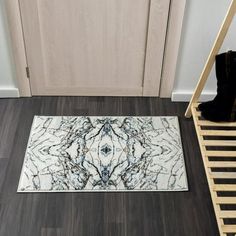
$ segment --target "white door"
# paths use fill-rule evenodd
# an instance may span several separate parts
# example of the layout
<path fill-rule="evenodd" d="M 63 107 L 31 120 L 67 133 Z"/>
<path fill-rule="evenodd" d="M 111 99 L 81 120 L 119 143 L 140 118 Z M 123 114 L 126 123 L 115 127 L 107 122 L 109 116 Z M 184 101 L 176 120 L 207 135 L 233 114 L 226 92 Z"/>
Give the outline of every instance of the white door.
<path fill-rule="evenodd" d="M 20 0 L 20 6 L 27 58 L 30 74 L 30 80 L 32 95 L 95 95 L 158 96 L 166 29 L 169 5 L 169 1 L 158 0 L 39 0 Z M 150 22 L 158 18 L 152 15 L 153 8 L 161 21 L 150 26 Z"/>

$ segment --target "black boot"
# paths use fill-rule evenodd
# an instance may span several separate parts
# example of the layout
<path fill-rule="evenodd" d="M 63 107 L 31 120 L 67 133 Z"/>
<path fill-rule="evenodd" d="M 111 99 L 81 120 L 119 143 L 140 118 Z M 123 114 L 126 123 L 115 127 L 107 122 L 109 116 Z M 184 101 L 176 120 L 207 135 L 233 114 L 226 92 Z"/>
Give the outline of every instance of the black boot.
<path fill-rule="evenodd" d="M 234 102 L 236 95 L 236 52 L 229 51 L 229 52 L 220 55 L 216 57 L 216 66 L 217 76 L 218 82 L 217 95 L 214 100 L 210 103 L 206 103 L 206 106 L 200 107 L 202 110 L 202 115 L 205 119 L 218 122 L 221 121 L 234 121 L 235 119 L 233 111 Z M 224 71 L 220 65 L 221 62 L 224 66 Z"/>
<path fill-rule="evenodd" d="M 228 51 L 230 52 L 220 54 L 215 57 L 215 68 L 217 83 L 217 94 L 215 98 L 211 101 L 201 103 L 198 107 L 200 111 L 206 111 L 210 109 L 211 108 L 215 108 L 213 107 L 217 106 L 218 102 L 220 99 L 220 89 L 223 85 L 224 81 L 225 80 L 227 76 L 227 70 L 226 72 L 227 65 L 226 67 L 227 59 L 227 54 L 231 53 L 231 51 Z"/>

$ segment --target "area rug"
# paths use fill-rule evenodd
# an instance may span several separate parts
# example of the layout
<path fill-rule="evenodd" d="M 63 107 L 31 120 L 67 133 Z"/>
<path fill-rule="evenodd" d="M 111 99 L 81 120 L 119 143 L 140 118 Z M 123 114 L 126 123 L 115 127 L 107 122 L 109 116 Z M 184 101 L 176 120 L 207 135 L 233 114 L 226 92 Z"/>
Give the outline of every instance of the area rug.
<path fill-rule="evenodd" d="M 33 122 L 25 156 L 18 188 L 18 192 L 44 192 L 117 191 L 187 191 L 188 187 L 179 126 L 177 117 L 106 117 L 86 116 L 82 117 L 68 116 L 35 116 Z"/>

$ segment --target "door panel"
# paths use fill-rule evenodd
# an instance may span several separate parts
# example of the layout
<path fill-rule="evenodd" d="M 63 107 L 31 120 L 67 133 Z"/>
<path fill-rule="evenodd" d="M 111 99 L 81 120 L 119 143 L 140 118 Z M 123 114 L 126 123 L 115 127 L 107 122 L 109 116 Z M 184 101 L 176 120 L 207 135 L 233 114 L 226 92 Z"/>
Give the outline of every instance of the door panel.
<path fill-rule="evenodd" d="M 20 4 L 26 48 L 27 57 L 30 70 L 30 82 L 33 95 L 119 95 L 142 96 L 143 92 L 144 76 L 144 69 L 146 54 L 146 49 L 150 2 L 145 0 L 52 0 L 20 0 Z M 157 67 L 162 65 L 158 62 Z M 162 58 L 163 54 L 158 56 Z"/>

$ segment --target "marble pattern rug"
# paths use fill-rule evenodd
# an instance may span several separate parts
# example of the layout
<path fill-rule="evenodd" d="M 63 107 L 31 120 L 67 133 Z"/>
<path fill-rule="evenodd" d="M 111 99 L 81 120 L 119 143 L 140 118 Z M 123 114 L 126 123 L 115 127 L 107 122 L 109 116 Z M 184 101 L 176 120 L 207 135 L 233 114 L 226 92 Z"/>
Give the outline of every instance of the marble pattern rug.
<path fill-rule="evenodd" d="M 168 116 L 164 117 L 106 117 L 86 116 L 82 117 L 70 116 L 35 116 L 32 126 L 21 174 L 18 188 L 18 192 L 40 192 L 113 191 L 187 191 L 188 187 L 179 126 L 177 117 Z"/>

